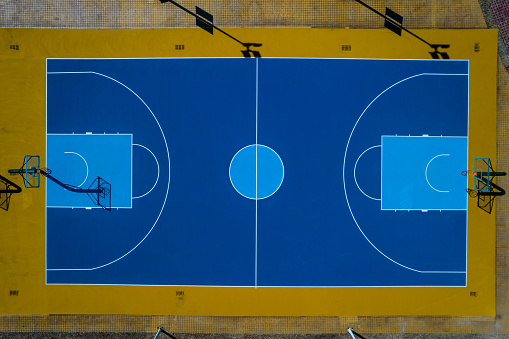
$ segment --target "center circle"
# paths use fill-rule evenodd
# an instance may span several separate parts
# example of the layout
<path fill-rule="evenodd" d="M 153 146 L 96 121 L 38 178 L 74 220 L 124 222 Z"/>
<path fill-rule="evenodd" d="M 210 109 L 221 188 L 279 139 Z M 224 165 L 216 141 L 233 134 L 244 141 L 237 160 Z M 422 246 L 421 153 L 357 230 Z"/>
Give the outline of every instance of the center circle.
<path fill-rule="evenodd" d="M 256 144 L 258 145 L 250 145 L 243 148 L 236 153 L 231 162 L 229 172 L 231 182 L 236 191 L 243 196 L 250 199 L 258 200 L 266 198 L 274 194 L 282 184 L 284 176 L 284 168 L 282 160 L 276 152 L 267 146 Z"/>

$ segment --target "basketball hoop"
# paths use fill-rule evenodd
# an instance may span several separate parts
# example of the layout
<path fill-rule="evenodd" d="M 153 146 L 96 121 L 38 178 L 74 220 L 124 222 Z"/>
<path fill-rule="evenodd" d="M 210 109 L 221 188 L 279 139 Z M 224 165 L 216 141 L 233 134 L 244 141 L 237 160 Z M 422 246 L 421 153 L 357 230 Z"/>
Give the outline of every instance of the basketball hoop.
<path fill-rule="evenodd" d="M 460 173 L 466 177 L 474 177 L 474 189 L 467 188 L 466 191 L 471 198 L 477 198 L 477 206 L 481 209 L 490 214 L 493 209 L 495 199 L 497 196 L 501 196 L 505 194 L 505 190 L 494 182 L 498 176 L 505 176 L 507 172 L 497 172 L 495 171 L 489 158 L 475 158 L 474 163 L 473 170 L 463 171 Z"/>
<path fill-rule="evenodd" d="M 470 178 L 476 176 L 476 172 L 475 172 L 472 170 L 464 170 L 466 171 L 462 171 L 461 174 L 466 177 Z"/>

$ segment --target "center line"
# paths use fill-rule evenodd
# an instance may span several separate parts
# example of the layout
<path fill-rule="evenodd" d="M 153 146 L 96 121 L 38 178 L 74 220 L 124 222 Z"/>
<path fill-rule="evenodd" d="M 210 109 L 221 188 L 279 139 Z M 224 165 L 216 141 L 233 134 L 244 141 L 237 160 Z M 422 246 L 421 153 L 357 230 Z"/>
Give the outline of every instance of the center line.
<path fill-rule="evenodd" d="M 257 181 L 258 163 L 257 153 L 258 147 L 258 58 L 256 58 L 256 82 L 255 97 L 256 101 L 255 108 L 256 115 L 255 140 L 255 288 L 257 288 L 257 258 L 258 236 L 258 221 L 257 217 L 258 211 L 258 185 Z"/>

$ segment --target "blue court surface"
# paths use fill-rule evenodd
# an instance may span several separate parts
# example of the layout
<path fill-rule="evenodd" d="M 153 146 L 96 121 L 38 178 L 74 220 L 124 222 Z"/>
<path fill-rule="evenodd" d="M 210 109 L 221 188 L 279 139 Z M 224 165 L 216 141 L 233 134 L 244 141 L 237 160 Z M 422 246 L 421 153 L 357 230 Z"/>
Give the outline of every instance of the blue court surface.
<path fill-rule="evenodd" d="M 467 210 L 467 197 L 465 191 L 468 187 L 468 177 L 458 175 L 464 168 L 468 168 L 468 137 L 431 137 L 426 135 L 421 137 L 403 136 L 382 136 L 382 209 L 403 210 Z"/>
<path fill-rule="evenodd" d="M 108 178 L 108 182 L 116 189 L 112 197 L 112 208 L 131 208 L 132 202 L 132 135 L 126 135 L 114 134 L 110 135 L 104 134 L 95 135 L 91 134 L 70 134 L 66 135 L 60 134 L 48 134 L 47 139 L 47 162 L 58 177 L 61 182 L 82 188 L 89 188 L 100 173 L 103 179 Z M 48 181 L 46 203 L 47 207 L 100 208 L 92 203 L 86 194 L 77 194 L 64 189 L 52 181 Z"/>
<path fill-rule="evenodd" d="M 469 61 L 436 60 L 192 58 L 186 59 L 47 59 L 47 165 L 53 176 L 69 184 L 87 186 L 86 175 L 99 176 L 111 183 L 112 212 L 96 208 L 86 199 L 47 184 L 47 284 L 83 284 L 223 286 L 466 286 L 467 233 L 466 182 L 460 171 L 468 169 L 468 119 Z"/>

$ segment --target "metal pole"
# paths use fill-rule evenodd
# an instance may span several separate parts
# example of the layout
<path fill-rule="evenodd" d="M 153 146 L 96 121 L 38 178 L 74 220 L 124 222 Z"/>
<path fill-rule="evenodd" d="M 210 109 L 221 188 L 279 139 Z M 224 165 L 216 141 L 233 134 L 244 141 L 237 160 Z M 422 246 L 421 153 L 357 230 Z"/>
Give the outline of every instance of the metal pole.
<path fill-rule="evenodd" d="M 161 327 L 158 327 L 158 330 L 154 338 L 155 339 L 157 339 L 161 331 Z"/>
<path fill-rule="evenodd" d="M 79 193 L 102 193 L 103 190 L 99 188 L 95 189 L 83 189 L 78 187 L 74 187 L 70 185 L 60 182 L 60 181 L 44 171 L 45 170 L 39 170 L 41 174 L 45 176 L 63 188 L 72 192 Z"/>

